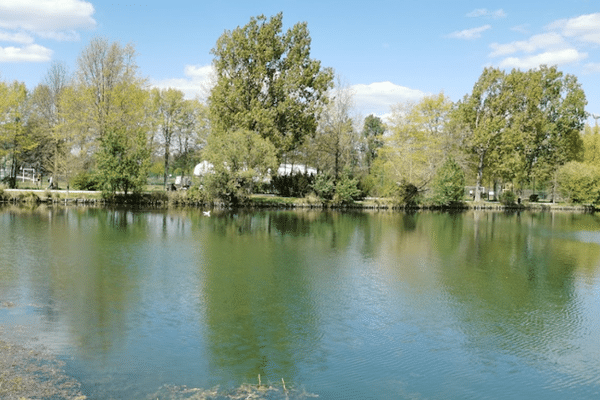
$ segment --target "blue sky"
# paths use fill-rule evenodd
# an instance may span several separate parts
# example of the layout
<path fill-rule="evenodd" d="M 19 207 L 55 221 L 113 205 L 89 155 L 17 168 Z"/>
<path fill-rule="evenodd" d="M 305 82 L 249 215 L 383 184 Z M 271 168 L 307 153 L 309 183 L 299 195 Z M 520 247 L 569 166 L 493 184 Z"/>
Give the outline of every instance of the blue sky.
<path fill-rule="evenodd" d="M 0 0 L 0 79 L 24 81 L 31 90 L 41 82 L 52 60 L 65 62 L 71 71 L 75 71 L 78 55 L 93 36 L 104 36 L 110 40 L 135 44 L 141 74 L 154 86 L 180 88 L 190 97 L 203 93 L 212 59 L 210 51 L 223 32 L 246 24 L 252 16 L 262 14 L 270 16 L 282 11 L 285 29 L 300 21 L 306 21 L 312 38 L 312 56 L 336 71 L 355 92 L 356 112 L 361 115 L 388 113 L 391 105 L 442 91 L 454 101 L 469 93 L 485 66 L 527 70 L 541 64 L 556 65 L 564 72 L 576 75 L 588 98 L 587 112 L 600 114 L 600 4 L 597 0 L 441 1 L 353 1 L 300 0 L 262 1 L 218 1 L 68 0 Z"/>

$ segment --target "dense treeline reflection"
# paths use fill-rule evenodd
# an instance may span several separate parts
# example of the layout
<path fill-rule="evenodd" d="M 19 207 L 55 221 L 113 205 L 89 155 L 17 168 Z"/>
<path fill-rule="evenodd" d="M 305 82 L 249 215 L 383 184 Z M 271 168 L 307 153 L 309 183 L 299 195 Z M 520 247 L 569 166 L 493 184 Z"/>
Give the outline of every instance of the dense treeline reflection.
<path fill-rule="evenodd" d="M 197 210 L 148 211 L 127 209 L 49 208 L 43 206 L 27 209 L 6 206 L 0 210 L 0 300 L 31 305 L 43 321 L 40 329 L 55 337 L 53 345 L 74 356 L 89 376 L 90 387 L 104 387 L 91 377 L 100 370 L 117 376 L 140 375 L 138 387 L 126 390 L 156 391 L 156 385 L 171 384 L 204 387 L 255 382 L 259 373 L 264 381 L 297 383 L 326 398 L 349 388 L 360 398 L 376 391 L 384 398 L 408 396 L 415 393 L 432 397 L 445 393 L 432 377 L 437 375 L 445 382 L 464 380 L 481 383 L 453 388 L 450 397 L 463 398 L 469 393 L 485 395 L 491 381 L 503 388 L 510 380 L 514 393 L 557 386 L 583 398 L 600 387 L 600 352 L 589 338 L 599 331 L 593 291 L 599 286 L 600 218 L 590 214 L 472 212 L 458 213 L 349 213 L 314 211 L 214 212 L 210 219 Z M 115 396 L 123 396 L 115 383 L 103 386 Z M 541 370 L 561 375 L 551 377 L 552 385 Z"/>

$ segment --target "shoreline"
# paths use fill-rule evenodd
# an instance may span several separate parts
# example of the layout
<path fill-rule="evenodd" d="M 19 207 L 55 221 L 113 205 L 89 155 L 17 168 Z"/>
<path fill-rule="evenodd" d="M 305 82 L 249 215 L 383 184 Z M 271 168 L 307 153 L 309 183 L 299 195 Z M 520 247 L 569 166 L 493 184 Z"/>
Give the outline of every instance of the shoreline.
<path fill-rule="evenodd" d="M 393 200 L 381 198 L 370 198 L 347 204 L 339 204 L 316 201 L 308 201 L 303 198 L 289 198 L 272 195 L 252 195 L 246 203 L 235 206 L 217 202 L 208 203 L 199 201 L 183 199 L 180 195 L 171 195 L 178 192 L 146 192 L 136 196 L 129 196 L 117 195 L 117 199 L 105 199 L 101 197 L 101 191 L 66 190 L 16 189 L 5 189 L 0 194 L 0 204 L 48 204 L 70 206 L 87 206 L 91 205 L 104 206 L 148 206 L 160 208 L 181 207 L 220 209 L 236 208 L 241 209 L 313 209 L 349 211 L 367 210 L 412 212 L 417 211 L 461 211 L 474 210 L 505 211 L 510 212 L 517 211 L 562 211 L 592 213 L 597 211 L 597 207 L 590 205 L 559 203 L 524 202 L 520 204 L 505 205 L 495 201 L 466 202 L 450 206 L 439 206 L 427 205 L 405 206 L 394 204 Z"/>

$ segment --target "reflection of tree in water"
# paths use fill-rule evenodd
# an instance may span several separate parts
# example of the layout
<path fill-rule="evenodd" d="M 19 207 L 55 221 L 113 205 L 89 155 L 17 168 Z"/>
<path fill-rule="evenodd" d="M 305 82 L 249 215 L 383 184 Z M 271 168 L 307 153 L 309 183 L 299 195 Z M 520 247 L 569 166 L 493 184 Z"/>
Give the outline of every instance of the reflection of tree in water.
<path fill-rule="evenodd" d="M 203 251 L 208 263 L 205 273 L 204 287 L 212 369 L 229 378 L 233 377 L 234 384 L 256 380 L 257 375 L 261 374 L 265 382 L 274 382 L 284 378 L 290 382 L 297 378 L 299 364 L 310 366 L 319 364 L 318 360 L 323 357 L 318 343 L 320 326 L 311 289 L 310 269 L 306 262 L 306 254 L 316 241 L 322 243 L 332 239 L 335 224 L 339 222 L 335 216 L 314 213 L 277 212 L 247 214 L 239 213 L 211 219 L 210 225 L 223 235 L 209 235 Z"/>
<path fill-rule="evenodd" d="M 440 256 L 439 278 L 447 292 L 453 296 L 457 302 L 450 302 L 459 321 L 461 330 L 466 336 L 474 351 L 496 348 L 517 356 L 546 358 L 551 362 L 569 352 L 580 328 L 581 318 L 574 287 L 575 272 L 580 269 L 595 268 L 600 257 L 600 250 L 598 246 L 552 237 L 552 228 L 559 229 L 565 223 L 550 214 L 532 214 L 516 215 L 476 211 L 465 216 L 462 225 L 446 224 L 437 218 L 429 230 L 437 234 L 432 243 Z M 446 242 L 439 241 L 438 236 L 451 239 Z"/>
<path fill-rule="evenodd" d="M 148 224 L 146 218 L 129 210 L 69 209 L 69 216 L 61 219 L 64 223 L 62 227 L 53 226 L 48 253 L 45 257 L 49 266 L 52 298 L 59 298 L 63 303 L 61 307 L 67 315 L 73 335 L 77 339 L 80 349 L 84 354 L 98 352 L 103 355 L 112 351 L 122 343 L 127 332 L 127 314 L 137 300 L 140 275 L 137 269 L 138 264 L 135 260 L 139 252 L 138 245 L 147 238 Z"/>

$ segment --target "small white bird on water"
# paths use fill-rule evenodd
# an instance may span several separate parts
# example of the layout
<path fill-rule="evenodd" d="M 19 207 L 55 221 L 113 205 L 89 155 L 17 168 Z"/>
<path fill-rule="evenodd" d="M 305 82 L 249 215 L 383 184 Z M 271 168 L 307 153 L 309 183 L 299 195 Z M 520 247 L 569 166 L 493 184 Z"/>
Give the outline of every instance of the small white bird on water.
<path fill-rule="evenodd" d="M 210 210 L 208 211 L 203 211 L 203 215 L 209 217 L 210 217 L 211 212 Z"/>

